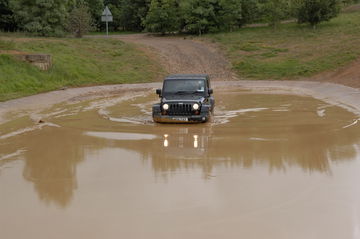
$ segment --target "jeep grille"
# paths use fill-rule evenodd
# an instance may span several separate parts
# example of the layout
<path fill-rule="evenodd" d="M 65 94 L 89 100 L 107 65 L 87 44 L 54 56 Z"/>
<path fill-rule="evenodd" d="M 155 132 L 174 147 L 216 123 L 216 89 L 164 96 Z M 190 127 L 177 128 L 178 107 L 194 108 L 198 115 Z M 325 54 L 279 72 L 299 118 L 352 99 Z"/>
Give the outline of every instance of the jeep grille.
<path fill-rule="evenodd" d="M 167 111 L 169 115 L 192 115 L 192 104 L 186 103 L 182 104 L 176 103 L 170 103 L 169 106 L 169 110 Z"/>

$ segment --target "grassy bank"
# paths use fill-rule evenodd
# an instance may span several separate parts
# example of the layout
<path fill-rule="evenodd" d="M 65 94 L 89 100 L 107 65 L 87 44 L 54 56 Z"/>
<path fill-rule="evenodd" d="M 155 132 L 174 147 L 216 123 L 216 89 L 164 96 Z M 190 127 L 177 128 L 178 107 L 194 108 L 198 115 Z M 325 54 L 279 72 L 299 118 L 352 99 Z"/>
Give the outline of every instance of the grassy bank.
<path fill-rule="evenodd" d="M 300 26 L 295 23 L 284 24 L 280 26 L 275 30 L 269 27 L 245 28 L 235 32 L 208 35 L 211 41 L 220 43 L 233 65 L 234 70 L 243 78 L 264 79 L 296 79 L 302 77 L 312 76 L 317 73 L 335 69 L 352 61 L 360 56 L 360 11 L 348 13 L 343 13 L 338 17 L 329 22 L 322 23 L 314 30 L 307 26 Z"/>
<path fill-rule="evenodd" d="M 126 83 L 134 83 L 149 82 L 157 80 L 162 71 L 159 66 L 141 51 L 137 49 L 132 45 L 127 44 L 119 40 L 111 39 L 92 39 L 88 38 L 82 39 L 32 38 L 28 38 L 16 36 L 12 37 L 7 34 L 0 37 L 0 101 L 58 89 L 64 87 L 73 87 L 103 84 Z M 51 54 L 53 58 L 53 66 L 49 71 L 45 72 L 41 71 L 27 63 L 16 60 L 8 51 L 14 52 L 41 53 Z"/>

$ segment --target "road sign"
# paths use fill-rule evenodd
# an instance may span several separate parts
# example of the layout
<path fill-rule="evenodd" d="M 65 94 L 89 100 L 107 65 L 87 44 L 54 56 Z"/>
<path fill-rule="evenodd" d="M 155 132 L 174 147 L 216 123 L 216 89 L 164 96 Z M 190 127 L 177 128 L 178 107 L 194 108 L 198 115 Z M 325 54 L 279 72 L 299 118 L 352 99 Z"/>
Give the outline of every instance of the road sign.
<path fill-rule="evenodd" d="M 108 36 L 108 22 L 112 22 L 113 21 L 113 17 L 111 12 L 108 7 L 109 6 L 106 6 L 102 14 L 101 19 L 102 22 L 106 22 L 106 32 Z"/>
<path fill-rule="evenodd" d="M 113 17 L 111 16 L 101 16 L 101 21 L 104 22 L 112 22 L 113 21 Z"/>
<path fill-rule="evenodd" d="M 107 5 L 103 12 L 101 18 L 102 21 L 105 22 L 111 22 L 113 21 L 113 17 L 111 12 L 108 7 Z"/>

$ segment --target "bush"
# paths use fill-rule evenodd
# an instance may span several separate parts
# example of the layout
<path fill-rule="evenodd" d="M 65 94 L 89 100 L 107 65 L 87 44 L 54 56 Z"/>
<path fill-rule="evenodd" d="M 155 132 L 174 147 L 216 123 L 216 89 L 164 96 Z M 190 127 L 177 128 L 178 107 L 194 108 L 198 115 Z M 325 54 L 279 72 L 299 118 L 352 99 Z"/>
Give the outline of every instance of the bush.
<path fill-rule="evenodd" d="M 179 30 L 180 23 L 178 14 L 179 8 L 175 0 L 152 0 L 151 2 L 149 11 L 144 22 L 144 24 L 149 32 L 159 32 L 163 34 L 173 32 Z"/>
<path fill-rule="evenodd" d="M 264 19 L 270 26 L 275 27 L 283 20 L 287 18 L 289 15 L 289 9 L 290 9 L 288 0 L 268 0 L 267 2 L 262 5 L 262 15 Z"/>
<path fill-rule="evenodd" d="M 328 21 L 338 15 L 340 11 L 340 2 L 337 0 L 303 0 L 299 7 L 297 14 L 298 22 L 301 23 L 308 23 L 315 28 L 317 24 L 318 24 L 324 21 Z"/>
<path fill-rule="evenodd" d="M 88 7 L 84 4 L 80 4 L 80 5 L 73 9 L 70 14 L 69 16 L 67 28 L 69 32 L 73 33 L 76 37 L 80 38 L 85 34 L 89 32 L 92 28 L 92 20 L 90 12 Z"/>

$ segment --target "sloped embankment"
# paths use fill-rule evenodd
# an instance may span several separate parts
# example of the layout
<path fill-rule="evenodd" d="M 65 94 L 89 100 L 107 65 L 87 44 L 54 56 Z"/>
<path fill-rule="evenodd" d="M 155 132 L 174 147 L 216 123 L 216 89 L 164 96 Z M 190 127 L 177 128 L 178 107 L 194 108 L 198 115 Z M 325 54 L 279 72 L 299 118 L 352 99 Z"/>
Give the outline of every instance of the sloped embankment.
<path fill-rule="evenodd" d="M 10 35 L 6 37 L 0 36 L 0 101 L 6 100 L 63 88 L 96 85 L 127 83 L 151 82 L 159 79 L 159 74 L 163 74 L 161 68 L 150 58 L 143 52 L 139 50 L 133 45 L 118 40 L 110 39 L 77 39 L 55 38 L 29 38 Z M 45 72 L 25 62 L 16 59 L 15 54 L 24 52 L 31 54 L 47 54 L 51 55 L 52 61 L 52 65 L 49 70 Z"/>

